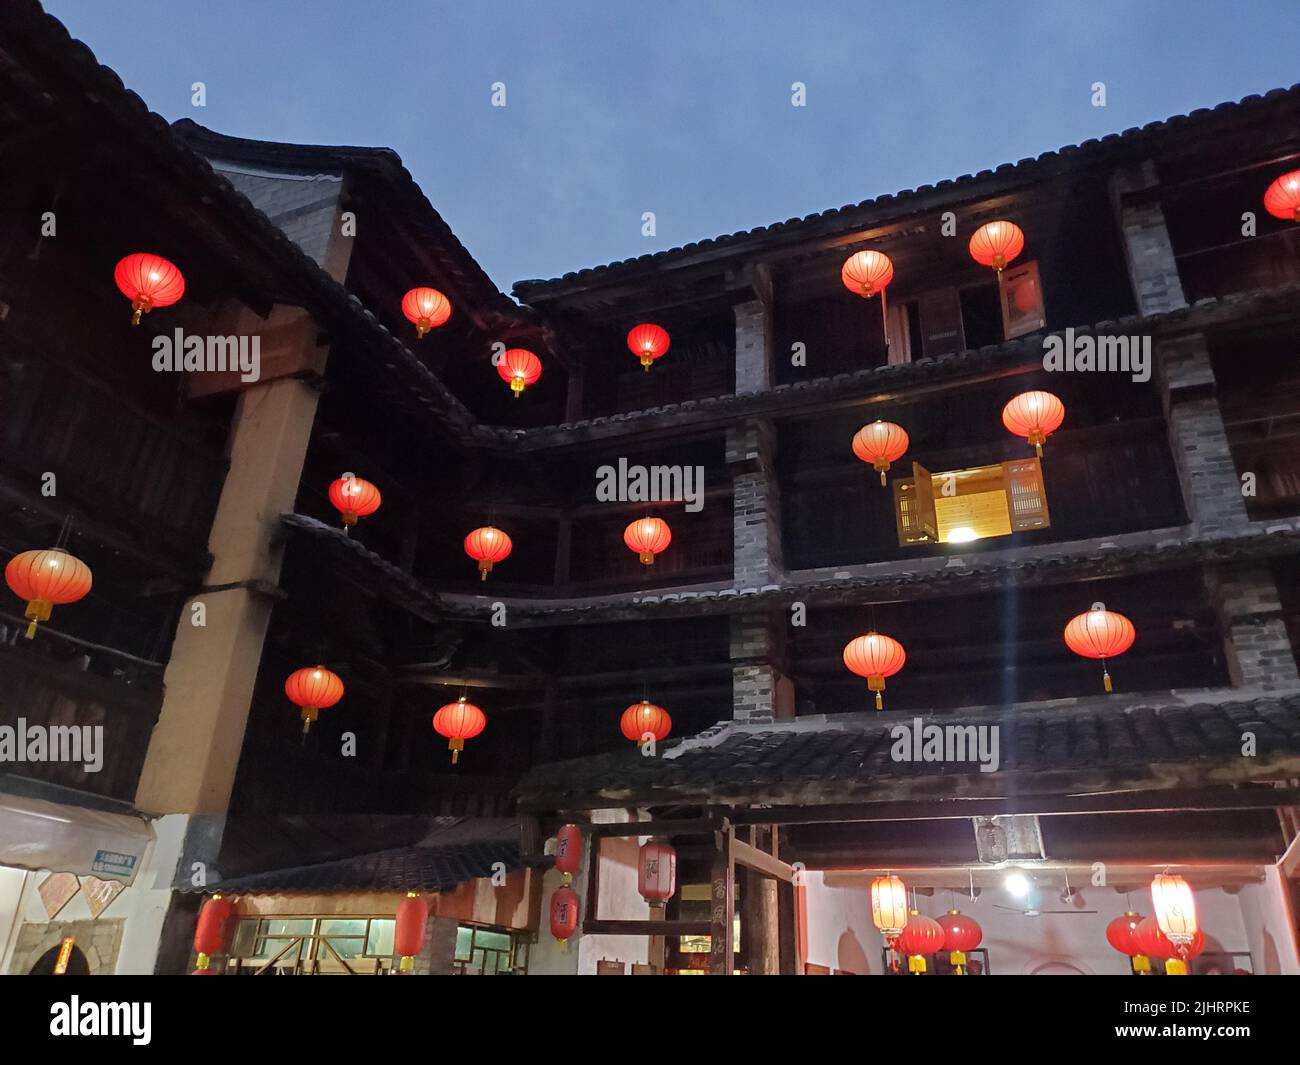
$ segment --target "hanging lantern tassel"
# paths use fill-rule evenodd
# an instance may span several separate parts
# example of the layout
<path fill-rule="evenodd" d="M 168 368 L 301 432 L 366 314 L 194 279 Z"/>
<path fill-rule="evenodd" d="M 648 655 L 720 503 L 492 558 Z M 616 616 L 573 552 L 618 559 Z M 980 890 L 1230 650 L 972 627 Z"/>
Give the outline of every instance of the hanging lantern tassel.
<path fill-rule="evenodd" d="M 1037 456 L 1040 460 L 1043 456 L 1043 445 L 1046 439 L 1045 434 L 1040 430 L 1032 430 L 1028 437 L 1028 442 L 1035 447 Z"/>
<path fill-rule="evenodd" d="M 49 599 L 32 599 L 27 603 L 24 616 L 29 622 L 25 635 L 26 639 L 31 640 L 35 637 L 39 623 L 49 621 L 52 614 L 53 604 Z"/>
<path fill-rule="evenodd" d="M 878 711 L 883 710 L 883 691 L 885 687 L 885 677 L 877 675 L 868 676 L 868 689 L 875 693 L 875 706 Z"/>
<path fill-rule="evenodd" d="M 1189 971 L 1185 955 L 1187 949 L 1185 945 L 1179 944 L 1178 949 L 1182 956 L 1178 957 L 1171 957 L 1166 960 L 1165 967 L 1166 975 L 1170 975 L 1187 976 Z"/>
<path fill-rule="evenodd" d="M 1106 665 L 1105 659 L 1102 659 L 1103 671 L 1103 681 L 1104 691 L 1112 694 L 1113 690 L 1112 680 Z"/>

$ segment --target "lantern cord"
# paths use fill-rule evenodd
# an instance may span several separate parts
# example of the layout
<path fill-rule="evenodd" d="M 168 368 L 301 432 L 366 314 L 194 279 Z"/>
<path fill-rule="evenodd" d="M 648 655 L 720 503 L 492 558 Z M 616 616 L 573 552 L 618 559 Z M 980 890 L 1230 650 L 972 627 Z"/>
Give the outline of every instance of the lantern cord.
<path fill-rule="evenodd" d="M 70 535 L 72 520 L 72 516 L 70 513 L 63 519 L 55 546 L 58 549 L 63 549 L 67 543 Z"/>

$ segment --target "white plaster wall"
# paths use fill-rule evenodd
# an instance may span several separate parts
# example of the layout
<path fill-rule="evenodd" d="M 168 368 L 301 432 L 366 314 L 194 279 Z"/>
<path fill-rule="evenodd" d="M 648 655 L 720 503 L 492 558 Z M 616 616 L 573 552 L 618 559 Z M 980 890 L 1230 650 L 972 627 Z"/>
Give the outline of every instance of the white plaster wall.
<path fill-rule="evenodd" d="M 1239 900 L 1256 973 L 1271 975 L 1300 975 L 1300 958 L 1297 954 L 1295 935 L 1291 927 L 1290 912 L 1285 900 L 1286 884 L 1277 868 L 1271 867 L 1266 870 L 1265 882 L 1259 885 L 1248 885 L 1240 891 Z"/>

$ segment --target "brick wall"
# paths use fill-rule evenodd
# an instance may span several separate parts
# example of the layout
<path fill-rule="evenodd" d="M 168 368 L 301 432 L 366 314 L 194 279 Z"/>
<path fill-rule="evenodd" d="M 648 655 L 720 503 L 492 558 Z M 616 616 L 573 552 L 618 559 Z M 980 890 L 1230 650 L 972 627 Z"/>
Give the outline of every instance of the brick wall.
<path fill-rule="evenodd" d="M 1234 686 L 1258 688 L 1267 691 L 1294 689 L 1300 684 L 1300 677 L 1283 618 L 1282 608 L 1275 581 L 1266 565 L 1254 564 L 1208 573 L 1206 579 L 1214 599 L 1224 643 L 1230 677 Z"/>
<path fill-rule="evenodd" d="M 727 429 L 726 458 L 733 476 L 733 512 L 734 582 L 737 589 L 758 588 L 779 583 L 783 569 L 780 535 L 780 496 L 774 464 L 775 435 L 770 423 L 754 421 Z"/>
<path fill-rule="evenodd" d="M 773 383 L 771 340 L 772 335 L 770 310 L 764 301 L 756 300 L 736 305 L 734 309 L 736 325 L 735 368 L 735 393 L 764 391 L 770 389 Z"/>
<path fill-rule="evenodd" d="M 1132 169 L 1118 172 L 1111 179 L 1111 196 L 1117 219 L 1122 232 L 1131 281 L 1139 311 L 1145 316 L 1184 307 L 1186 303 L 1159 195 L 1158 179 L 1153 162 Z"/>

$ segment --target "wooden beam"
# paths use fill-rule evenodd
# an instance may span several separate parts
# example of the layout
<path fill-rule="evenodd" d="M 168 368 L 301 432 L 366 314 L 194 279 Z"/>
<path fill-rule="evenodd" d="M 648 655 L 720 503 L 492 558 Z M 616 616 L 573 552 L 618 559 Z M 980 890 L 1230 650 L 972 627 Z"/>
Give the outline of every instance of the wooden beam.
<path fill-rule="evenodd" d="M 715 834 L 715 855 L 712 867 L 710 899 L 710 951 L 709 972 L 713 975 L 734 975 L 734 868 L 733 847 L 735 842 L 734 831 L 730 822 L 724 819 L 722 825 Z"/>
<path fill-rule="evenodd" d="M 715 833 L 727 823 L 723 818 L 699 818 L 676 821 L 668 820 L 654 820 L 624 823 L 595 824 L 591 826 L 590 833 L 593 838 L 647 836 L 674 838 L 683 835 L 701 835 Z"/>
<path fill-rule="evenodd" d="M 793 882 L 794 869 L 788 864 L 739 839 L 734 839 L 731 845 L 734 862 L 761 875 L 783 881 Z"/>
<path fill-rule="evenodd" d="M 712 927 L 710 921 L 698 920 L 617 920 L 613 919 L 601 920 L 588 919 L 583 922 L 582 930 L 583 934 L 628 935 L 641 935 L 654 937 L 701 936 L 710 935 Z"/>

